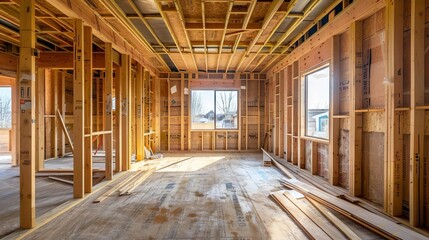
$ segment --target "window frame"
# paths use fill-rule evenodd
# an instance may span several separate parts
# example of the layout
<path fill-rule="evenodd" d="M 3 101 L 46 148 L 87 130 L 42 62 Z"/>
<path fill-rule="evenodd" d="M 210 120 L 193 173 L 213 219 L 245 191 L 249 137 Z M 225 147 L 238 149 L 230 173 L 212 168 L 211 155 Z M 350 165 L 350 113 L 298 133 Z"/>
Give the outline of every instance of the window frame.
<path fill-rule="evenodd" d="M 330 135 L 330 125 L 331 117 L 330 119 L 332 109 L 331 108 L 331 82 L 332 80 L 331 65 L 329 62 L 317 66 L 309 70 L 302 74 L 303 83 L 304 89 L 303 107 L 304 113 L 303 111 L 305 121 L 303 131 L 304 129 L 304 138 L 311 139 L 313 139 L 323 141 L 330 141 L 331 136 Z M 327 68 L 328 70 L 328 113 L 327 118 L 328 122 L 327 125 L 328 129 L 326 138 L 312 135 L 309 135 L 307 126 L 308 122 L 308 103 L 307 105 L 308 99 L 308 76 L 312 74 Z"/>
<path fill-rule="evenodd" d="M 218 131 L 239 130 L 240 123 L 240 119 L 239 115 L 240 107 L 239 101 L 240 101 L 239 97 L 240 91 L 237 89 L 190 89 L 190 95 L 189 93 L 190 99 L 189 115 L 190 123 L 190 130 L 193 131 Z M 202 128 L 193 128 L 192 123 L 193 118 L 192 117 L 192 92 L 195 91 L 212 91 L 214 96 L 213 98 L 214 102 L 213 101 L 214 121 L 214 126 L 215 127 L 206 129 Z M 237 127 L 233 128 L 219 128 L 216 126 L 217 118 L 217 98 L 216 93 L 219 92 L 223 92 L 226 91 L 224 92 L 232 91 L 236 92 L 236 100 L 237 110 L 236 108 L 237 116 Z"/>

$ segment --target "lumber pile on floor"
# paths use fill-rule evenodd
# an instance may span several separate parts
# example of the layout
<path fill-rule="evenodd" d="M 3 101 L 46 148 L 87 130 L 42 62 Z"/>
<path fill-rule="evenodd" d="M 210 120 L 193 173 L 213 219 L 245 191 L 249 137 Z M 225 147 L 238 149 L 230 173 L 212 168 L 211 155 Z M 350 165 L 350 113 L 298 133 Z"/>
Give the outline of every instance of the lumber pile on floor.
<path fill-rule="evenodd" d="M 371 212 L 361 207 L 349 202 L 331 195 L 310 185 L 294 179 L 281 179 L 283 185 L 300 193 L 306 196 L 306 198 L 311 199 L 339 213 L 377 233 L 388 239 L 429 239 L 424 236 L 401 225 L 395 223 L 389 220 Z"/>
<path fill-rule="evenodd" d="M 131 174 L 125 179 L 119 183 L 117 185 L 113 186 L 92 202 L 96 203 L 99 203 L 106 199 L 110 196 L 115 193 L 119 196 L 130 195 L 134 189 L 138 186 L 152 174 L 155 170 L 155 168 L 150 167 L 152 168 L 147 168 L 139 169 L 134 172 Z"/>
<path fill-rule="evenodd" d="M 394 219 L 359 198 L 355 198 L 348 195 L 325 182 L 286 162 L 282 159 L 279 159 L 267 152 L 263 150 L 263 154 L 269 156 L 274 164 L 287 177 L 280 180 L 283 186 L 289 189 L 271 193 L 271 197 L 294 219 L 296 223 L 310 239 L 360 239 L 360 237 L 332 212 L 338 213 L 387 239 L 429 239 L 423 235 L 404 226 Z M 324 217 L 322 220 L 315 212 Z M 327 219 L 331 224 L 326 224 Z"/>

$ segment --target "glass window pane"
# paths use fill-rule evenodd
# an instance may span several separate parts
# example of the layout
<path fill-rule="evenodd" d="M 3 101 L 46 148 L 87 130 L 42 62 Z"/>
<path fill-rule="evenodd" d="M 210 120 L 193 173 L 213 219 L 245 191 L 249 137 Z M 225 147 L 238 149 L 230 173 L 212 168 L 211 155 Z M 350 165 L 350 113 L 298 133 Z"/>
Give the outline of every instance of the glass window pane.
<path fill-rule="evenodd" d="M 11 91 L 11 87 L 0 87 L 0 128 L 11 128 L 12 118 L 12 110 Z"/>
<path fill-rule="evenodd" d="M 327 139 L 329 138 L 329 67 L 324 68 L 306 75 L 306 131 L 306 135 L 308 136 Z"/>
<path fill-rule="evenodd" d="M 206 90 L 191 90 L 191 129 L 214 129 L 214 91 Z"/>
<path fill-rule="evenodd" d="M 216 129 L 238 129 L 238 96 L 237 91 L 216 91 Z"/>

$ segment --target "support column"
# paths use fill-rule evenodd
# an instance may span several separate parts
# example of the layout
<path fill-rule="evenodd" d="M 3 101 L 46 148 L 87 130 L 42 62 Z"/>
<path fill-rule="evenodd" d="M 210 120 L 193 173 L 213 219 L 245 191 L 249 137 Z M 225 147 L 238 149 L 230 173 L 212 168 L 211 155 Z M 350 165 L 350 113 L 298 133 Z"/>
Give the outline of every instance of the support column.
<path fill-rule="evenodd" d="M 411 3 L 411 100 L 410 123 L 410 164 L 411 162 L 410 171 L 410 226 L 419 226 L 423 224 L 424 220 L 423 206 L 424 202 L 423 195 L 423 171 L 424 149 L 424 141 L 425 109 L 416 109 L 420 106 L 424 106 L 424 67 L 425 54 L 423 50 L 424 49 L 425 15 L 425 1 L 417 0 L 412 0 Z"/>
<path fill-rule="evenodd" d="M 92 192 L 93 179 L 92 164 L 92 144 L 93 110 L 93 86 L 92 55 L 92 31 L 91 27 L 84 26 L 84 48 L 83 52 L 84 58 L 84 125 L 85 141 L 84 146 L 85 152 L 84 156 L 85 156 L 84 162 L 85 162 L 84 172 L 85 184 L 85 193 L 89 193 Z M 96 102 L 98 106 L 98 98 Z M 97 93 L 99 90 L 97 88 Z"/>
<path fill-rule="evenodd" d="M 83 21 L 79 19 L 80 20 L 75 20 L 74 33 L 74 70 L 73 93 L 73 110 L 74 108 L 73 117 L 74 122 L 73 129 L 73 136 L 74 152 L 73 157 L 74 179 L 74 190 L 73 192 L 74 198 L 80 198 L 84 197 L 84 139 L 84 79 L 85 78 L 84 71 L 84 28 Z"/>
<path fill-rule="evenodd" d="M 144 72 L 143 68 L 139 63 L 137 67 L 136 87 L 135 92 L 136 90 L 136 147 L 137 161 L 139 161 L 143 160 L 144 153 L 143 134 L 143 118 L 142 114 L 143 104 L 143 78 Z"/>
<path fill-rule="evenodd" d="M 105 177 L 107 180 L 111 180 L 113 176 L 113 125 L 112 101 L 113 79 L 113 56 L 112 58 L 113 51 L 111 43 L 105 43 L 105 86 L 104 90 L 105 102 L 106 109 L 105 110 L 105 116 L 104 120 L 105 130 L 112 132 L 105 136 L 104 146 L 105 150 Z"/>
<path fill-rule="evenodd" d="M 20 3 L 20 44 L 19 73 L 18 71 L 20 106 L 19 121 L 20 134 L 19 139 L 20 147 L 19 145 L 20 179 L 20 224 L 21 228 L 32 228 L 35 224 L 35 144 L 36 142 L 35 135 L 35 58 L 34 54 L 36 41 L 35 28 L 35 0 L 22 0 Z"/>

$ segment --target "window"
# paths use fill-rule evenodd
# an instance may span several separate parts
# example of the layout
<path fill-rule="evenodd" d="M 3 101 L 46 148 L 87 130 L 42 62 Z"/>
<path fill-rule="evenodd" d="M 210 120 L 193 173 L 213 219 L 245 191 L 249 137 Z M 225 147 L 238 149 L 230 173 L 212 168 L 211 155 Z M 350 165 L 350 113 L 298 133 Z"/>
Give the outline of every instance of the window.
<path fill-rule="evenodd" d="M 191 90 L 191 129 L 238 129 L 238 92 L 235 90 Z"/>
<path fill-rule="evenodd" d="M 11 128 L 12 118 L 12 107 L 11 102 L 12 104 L 11 97 L 11 87 L 0 87 L 0 128 Z"/>
<path fill-rule="evenodd" d="M 330 97 L 329 88 L 329 66 L 310 73 L 305 76 L 305 87 L 306 93 L 305 97 L 306 123 L 306 136 L 327 139 L 329 138 L 329 101 Z"/>

